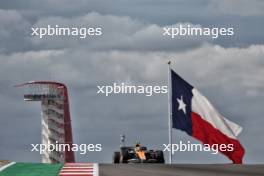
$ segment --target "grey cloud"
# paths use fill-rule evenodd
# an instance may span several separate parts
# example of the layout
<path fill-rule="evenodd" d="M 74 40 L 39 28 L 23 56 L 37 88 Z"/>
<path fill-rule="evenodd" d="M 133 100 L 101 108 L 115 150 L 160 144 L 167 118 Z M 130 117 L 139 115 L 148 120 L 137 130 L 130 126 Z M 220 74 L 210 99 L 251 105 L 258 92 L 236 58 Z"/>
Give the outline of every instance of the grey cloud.
<path fill-rule="evenodd" d="M 263 37 L 262 33 L 263 25 L 263 16 L 260 12 L 263 3 L 257 0 L 251 1 L 218 1 L 211 0 L 187 1 L 173 1 L 169 0 L 152 2 L 147 0 L 143 1 L 109 1 L 105 2 L 101 1 L 88 1 L 78 0 L 74 2 L 62 3 L 62 1 L 32 1 L 22 2 L 13 0 L 9 1 L 1 2 L 2 13 L 2 18 L 8 20 L 10 11 L 19 15 L 21 19 L 18 23 L 20 27 L 16 35 L 12 26 L 8 26 L 3 23 L 3 27 L 12 29 L 4 32 L 9 36 L 17 36 L 10 40 L 0 49 L 7 53 L 33 50 L 48 49 L 61 49 L 61 47 L 71 47 L 77 44 L 81 44 L 90 48 L 95 49 L 101 46 L 105 48 L 138 50 L 142 49 L 155 50 L 180 50 L 199 46 L 201 40 L 197 39 L 191 39 L 187 42 L 183 41 L 168 41 L 163 39 L 160 43 L 160 38 L 151 36 L 155 31 L 162 26 L 184 23 L 198 24 L 207 27 L 235 27 L 235 34 L 232 38 L 226 37 L 222 37 L 216 40 L 210 42 L 226 47 L 247 47 L 253 44 L 263 44 Z M 31 39 L 30 32 L 30 27 L 35 24 L 46 24 L 48 23 L 88 25 L 97 24 L 104 26 L 104 31 L 110 35 L 92 40 L 70 40 L 66 43 L 64 38 L 52 41 L 53 45 L 45 45 L 44 39 L 41 45 L 34 45 L 40 42 Z M 141 32 L 146 35 L 142 40 L 133 36 L 134 40 L 130 38 L 134 31 Z M 243 15 L 243 13 L 253 13 L 255 12 L 259 14 L 248 14 Z M 120 38 L 123 40 L 117 40 L 116 45 L 114 41 Z M 139 41 L 140 45 L 134 44 Z M 145 33 L 150 31 L 149 35 Z M 193 4 L 190 7 L 189 3 Z"/>
<path fill-rule="evenodd" d="M 263 16 L 264 14 L 263 10 L 264 6 L 264 2 L 260 0 L 224 0 L 220 1 L 216 0 L 213 0 L 209 1 L 209 9 L 214 13 L 218 13 L 231 15 L 246 16 Z"/>
<path fill-rule="evenodd" d="M 9 53 L 15 51 L 22 51 L 26 49 L 27 47 L 27 50 L 30 43 L 29 44 L 29 39 L 27 36 L 27 32 L 24 32 L 29 30 L 30 26 L 26 19 L 25 20 L 21 14 L 16 11 L 10 10 L 1 10 L 0 8 L 0 24 L 1 22 L 0 31 L 0 52 L 3 53 Z"/>
<path fill-rule="evenodd" d="M 159 26 L 155 24 L 144 23 L 140 21 L 132 19 L 129 17 L 121 17 L 110 15 L 102 15 L 94 12 L 75 18 L 69 18 L 53 17 L 41 19 L 33 25 L 36 27 L 46 27 L 49 25 L 53 26 L 57 25 L 61 27 L 102 27 L 103 35 L 101 36 L 89 36 L 85 39 L 76 39 L 76 37 L 61 37 L 63 36 L 54 37 L 46 36 L 41 39 L 35 35 L 32 40 L 33 44 L 42 49 L 58 48 L 68 48 L 81 47 L 89 49 L 98 50 L 131 50 L 140 51 L 138 50 L 146 51 L 179 50 L 189 49 L 197 47 L 206 42 L 212 42 L 212 38 L 209 36 L 201 37 L 199 36 L 195 37 L 177 36 L 173 39 L 163 36 L 163 26 Z M 181 23 L 168 26 L 171 27 L 177 27 L 181 25 L 187 26 L 187 23 Z M 191 26 L 199 26 L 201 25 L 188 24 Z M 62 42 L 66 40 L 69 42 Z"/>

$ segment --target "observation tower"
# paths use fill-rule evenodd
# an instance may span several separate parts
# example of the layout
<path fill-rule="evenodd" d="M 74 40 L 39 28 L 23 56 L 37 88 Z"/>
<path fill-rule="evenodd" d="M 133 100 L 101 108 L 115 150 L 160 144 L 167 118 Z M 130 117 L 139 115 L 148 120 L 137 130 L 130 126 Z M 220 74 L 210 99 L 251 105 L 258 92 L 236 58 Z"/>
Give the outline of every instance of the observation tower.
<path fill-rule="evenodd" d="M 72 136 L 72 131 L 70 115 L 69 102 L 67 88 L 64 84 L 56 82 L 44 81 L 33 81 L 25 83 L 15 86 L 25 88 L 24 101 L 41 101 L 41 115 L 42 137 L 42 144 L 48 145 L 49 144 L 65 144 L 70 147 L 70 150 L 60 151 L 50 151 L 46 150 L 42 155 L 42 163 L 54 163 L 75 162 L 74 153 L 71 149 L 73 141 Z"/>

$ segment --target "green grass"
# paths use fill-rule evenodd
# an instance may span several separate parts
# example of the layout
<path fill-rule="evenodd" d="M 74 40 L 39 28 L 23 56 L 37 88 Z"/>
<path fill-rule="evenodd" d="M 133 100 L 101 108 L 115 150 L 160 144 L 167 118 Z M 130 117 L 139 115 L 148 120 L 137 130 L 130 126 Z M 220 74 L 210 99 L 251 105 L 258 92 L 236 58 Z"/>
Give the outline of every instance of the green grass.
<path fill-rule="evenodd" d="M 57 176 L 62 167 L 62 164 L 45 164 L 35 163 L 37 164 L 29 163 L 17 163 L 0 172 L 0 176 Z"/>

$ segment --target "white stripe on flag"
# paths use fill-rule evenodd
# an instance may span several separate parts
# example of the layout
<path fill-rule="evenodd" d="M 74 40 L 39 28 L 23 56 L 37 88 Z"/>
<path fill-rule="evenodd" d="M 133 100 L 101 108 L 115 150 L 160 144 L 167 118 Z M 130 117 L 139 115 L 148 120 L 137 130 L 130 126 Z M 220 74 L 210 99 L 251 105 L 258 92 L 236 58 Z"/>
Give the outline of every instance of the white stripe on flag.
<path fill-rule="evenodd" d="M 233 139 L 237 139 L 236 138 L 242 130 L 242 127 L 241 127 L 235 123 L 227 119 L 220 114 L 209 101 L 206 97 L 201 94 L 197 89 L 193 88 L 192 93 L 193 93 L 192 104 L 192 112 L 194 112 L 198 114 L 202 118 L 206 121 L 210 123 L 213 127 L 219 130 L 224 134 Z"/>

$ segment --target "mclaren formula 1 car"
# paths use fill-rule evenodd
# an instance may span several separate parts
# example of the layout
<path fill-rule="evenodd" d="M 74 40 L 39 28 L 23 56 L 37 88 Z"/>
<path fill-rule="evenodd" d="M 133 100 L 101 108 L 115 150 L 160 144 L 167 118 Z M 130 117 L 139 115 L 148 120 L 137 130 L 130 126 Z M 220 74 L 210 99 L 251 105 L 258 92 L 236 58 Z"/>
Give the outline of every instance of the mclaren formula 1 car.
<path fill-rule="evenodd" d="M 137 145 L 134 147 L 130 147 L 126 146 L 120 147 L 120 151 L 118 151 L 114 152 L 113 161 L 113 163 L 163 163 L 165 162 L 164 158 L 163 151 L 157 150 L 147 150 L 147 148 L 143 146 Z"/>

